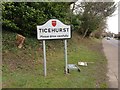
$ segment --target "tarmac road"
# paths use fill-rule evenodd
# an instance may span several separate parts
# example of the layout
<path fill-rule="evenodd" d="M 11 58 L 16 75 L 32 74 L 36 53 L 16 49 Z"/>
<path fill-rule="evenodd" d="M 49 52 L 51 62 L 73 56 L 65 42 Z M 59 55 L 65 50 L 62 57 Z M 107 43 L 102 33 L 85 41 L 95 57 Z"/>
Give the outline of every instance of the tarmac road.
<path fill-rule="evenodd" d="M 116 40 L 112 38 L 109 39 L 111 40 L 107 40 L 105 37 L 102 41 L 103 45 L 103 49 L 106 57 L 108 61 L 108 71 L 107 76 L 109 77 L 109 81 L 108 85 L 109 83 L 109 88 L 118 88 L 118 49 L 120 48 L 119 44 L 120 46 L 120 41 Z"/>

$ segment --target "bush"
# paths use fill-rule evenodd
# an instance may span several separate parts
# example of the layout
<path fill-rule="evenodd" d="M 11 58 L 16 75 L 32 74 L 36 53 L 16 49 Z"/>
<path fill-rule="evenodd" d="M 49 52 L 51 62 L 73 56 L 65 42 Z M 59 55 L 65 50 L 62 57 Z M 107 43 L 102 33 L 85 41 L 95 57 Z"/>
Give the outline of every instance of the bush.
<path fill-rule="evenodd" d="M 2 16 L 3 22 L 3 28 L 10 28 L 7 30 L 11 30 L 15 32 L 20 32 L 26 36 L 36 35 L 37 31 L 36 33 L 36 26 L 39 25 L 43 24 L 47 21 L 52 18 L 56 18 L 66 22 L 69 23 L 69 21 L 68 16 L 66 12 L 67 12 L 69 8 L 69 4 L 67 3 L 58 3 L 46 2 L 48 3 L 42 2 L 4 2 L 6 3 L 2 3 L 2 10 L 3 18 Z"/>

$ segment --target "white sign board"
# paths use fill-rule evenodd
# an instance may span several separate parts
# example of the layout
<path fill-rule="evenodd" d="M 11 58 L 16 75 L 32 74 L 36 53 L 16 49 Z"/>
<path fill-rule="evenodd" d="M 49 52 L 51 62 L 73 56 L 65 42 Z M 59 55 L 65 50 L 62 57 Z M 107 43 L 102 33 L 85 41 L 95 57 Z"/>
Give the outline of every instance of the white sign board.
<path fill-rule="evenodd" d="M 37 26 L 37 39 L 41 40 L 52 39 L 66 39 L 71 38 L 71 30 L 70 25 L 66 25 L 62 23 L 62 22 L 57 19 L 51 19 L 48 21 L 43 25 Z"/>

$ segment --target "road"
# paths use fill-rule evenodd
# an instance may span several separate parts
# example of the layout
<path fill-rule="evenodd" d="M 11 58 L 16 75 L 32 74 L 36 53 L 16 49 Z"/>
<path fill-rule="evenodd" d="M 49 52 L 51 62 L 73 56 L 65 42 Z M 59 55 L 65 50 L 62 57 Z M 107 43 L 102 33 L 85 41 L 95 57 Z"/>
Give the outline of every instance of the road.
<path fill-rule="evenodd" d="M 109 88 L 118 88 L 118 49 L 120 48 L 119 44 L 120 46 L 120 41 L 116 40 L 112 38 L 109 39 L 111 40 L 106 40 L 105 37 L 102 41 L 103 45 L 103 49 L 106 57 L 108 61 L 108 71 L 107 75 L 109 78 Z"/>

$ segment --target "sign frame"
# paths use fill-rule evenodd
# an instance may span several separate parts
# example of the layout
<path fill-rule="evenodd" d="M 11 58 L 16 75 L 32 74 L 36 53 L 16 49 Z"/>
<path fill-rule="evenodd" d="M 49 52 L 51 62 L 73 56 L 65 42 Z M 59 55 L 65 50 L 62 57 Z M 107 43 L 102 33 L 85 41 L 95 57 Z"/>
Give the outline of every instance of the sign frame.
<path fill-rule="evenodd" d="M 48 40 L 63 39 L 70 39 L 72 37 L 71 32 L 71 26 L 70 25 L 66 25 L 59 20 L 57 19 L 52 19 L 48 20 L 45 24 L 41 25 L 37 25 L 37 39 L 40 40 Z M 56 20 L 56 26 L 52 26 L 54 20 L 55 22 Z"/>

